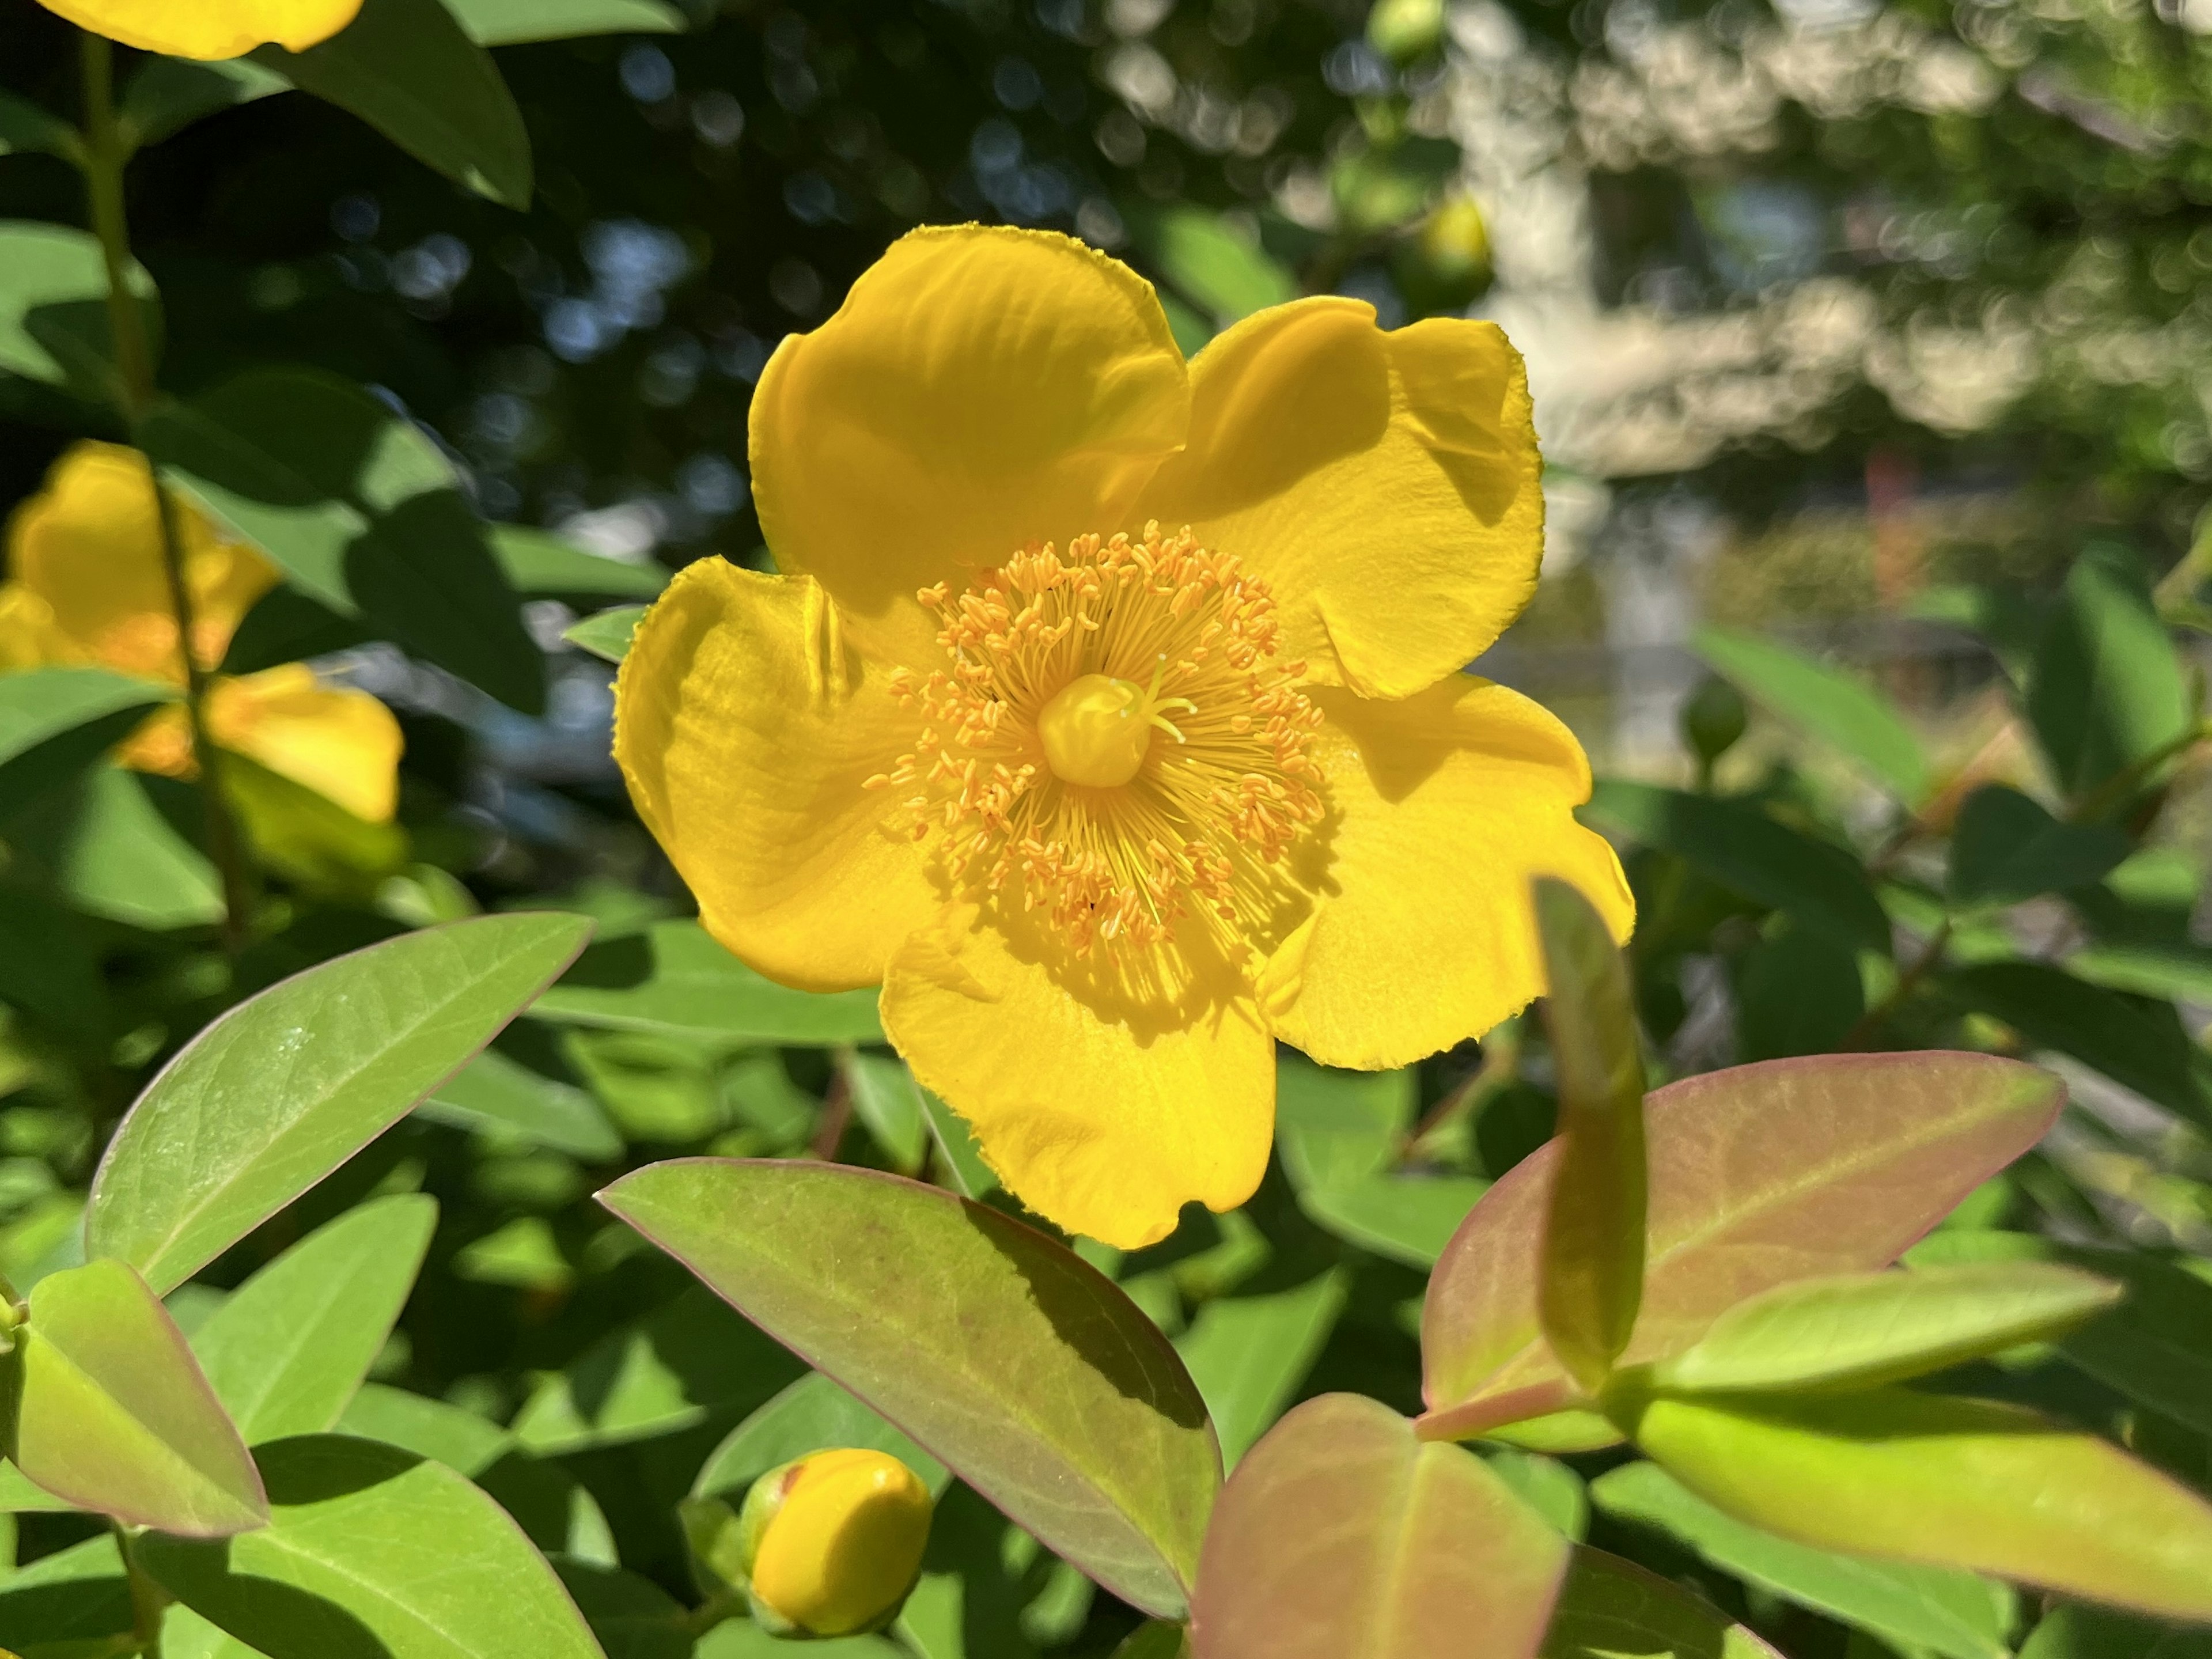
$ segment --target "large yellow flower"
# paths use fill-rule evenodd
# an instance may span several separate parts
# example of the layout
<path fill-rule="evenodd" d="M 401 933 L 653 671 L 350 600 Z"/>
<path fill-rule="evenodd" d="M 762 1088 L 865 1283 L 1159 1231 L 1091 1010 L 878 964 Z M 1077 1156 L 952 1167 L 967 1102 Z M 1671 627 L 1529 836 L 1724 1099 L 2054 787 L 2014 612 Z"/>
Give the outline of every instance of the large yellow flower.
<path fill-rule="evenodd" d="M 137 49 L 188 58 L 214 60 L 239 57 L 264 44 L 275 43 L 301 52 L 340 32 L 354 20 L 363 0 L 40 0 L 48 9 L 82 28 Z"/>
<path fill-rule="evenodd" d="M 137 450 L 86 441 L 73 447 L 56 464 L 43 490 L 17 510 L 9 533 L 9 580 L 0 587 L 0 672 L 58 664 L 94 664 L 181 686 L 186 679 L 161 550 L 158 507 L 149 465 Z M 402 734 L 383 703 L 363 692 L 324 687 L 305 665 L 293 664 L 212 684 L 206 717 L 215 741 L 325 795 L 359 817 L 381 823 L 393 816 Z M 180 502 L 177 509 L 194 620 L 193 656 L 204 671 L 217 666 L 246 611 L 277 579 L 258 550 L 222 538 L 204 517 Z M 118 758 L 141 769 L 186 776 L 195 769 L 189 725 L 181 707 L 158 711 L 123 745 Z"/>
<path fill-rule="evenodd" d="M 1332 1066 L 1394 1067 L 1491 1028 L 1542 988 L 1528 884 L 1539 872 L 1573 880 L 1625 935 L 1632 906 L 1613 854 L 1571 817 L 1590 781 L 1571 733 L 1536 704 L 1460 672 L 1525 605 L 1540 565 L 1539 464 L 1520 359 L 1493 325 L 1445 319 L 1384 333 L 1364 303 L 1316 297 L 1256 314 L 1185 364 L 1150 286 L 1115 260 L 1057 234 L 973 228 L 918 230 L 895 245 L 822 329 L 784 343 L 761 380 L 751 421 L 755 498 L 781 576 L 708 560 L 684 571 L 643 620 L 618 681 L 616 749 L 641 815 L 696 893 L 705 927 L 760 972 L 810 989 L 881 985 L 884 1027 L 918 1077 L 969 1119 L 991 1164 L 1024 1202 L 1066 1229 L 1129 1248 L 1164 1237 L 1187 1200 L 1232 1208 L 1255 1190 L 1272 1139 L 1276 1037 Z"/>

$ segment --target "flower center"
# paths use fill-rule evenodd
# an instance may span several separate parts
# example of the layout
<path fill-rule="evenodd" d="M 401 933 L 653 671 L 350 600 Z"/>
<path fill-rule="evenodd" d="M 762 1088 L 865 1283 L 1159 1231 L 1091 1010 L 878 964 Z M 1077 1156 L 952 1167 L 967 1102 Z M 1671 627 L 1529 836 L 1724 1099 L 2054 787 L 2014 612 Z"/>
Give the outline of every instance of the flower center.
<path fill-rule="evenodd" d="M 920 595 L 940 616 L 946 666 L 925 677 L 904 672 L 894 684 L 922 716 L 914 750 L 870 784 L 900 790 L 917 837 L 939 834 L 940 866 L 954 888 L 972 897 L 1040 909 L 1079 952 L 1103 941 L 1148 945 L 1173 940 L 1178 922 L 1194 918 L 1234 956 L 1296 899 L 1286 869 L 1292 846 L 1323 815 L 1310 749 L 1320 714 L 1297 688 L 1304 665 L 1276 663 L 1278 629 L 1267 587 L 1229 556 L 1148 525 L 1143 538 L 1080 536 L 1065 551 L 1034 544 L 955 597 L 943 586 Z"/>

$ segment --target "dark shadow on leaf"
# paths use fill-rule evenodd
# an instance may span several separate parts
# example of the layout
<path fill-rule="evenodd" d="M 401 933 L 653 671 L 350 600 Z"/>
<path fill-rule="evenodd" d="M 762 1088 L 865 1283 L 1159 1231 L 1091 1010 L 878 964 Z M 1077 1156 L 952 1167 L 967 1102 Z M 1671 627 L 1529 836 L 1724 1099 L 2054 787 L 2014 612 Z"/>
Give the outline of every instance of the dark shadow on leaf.
<path fill-rule="evenodd" d="M 565 988 L 602 989 L 633 989 L 645 984 L 653 975 L 656 963 L 650 938 L 641 933 L 595 942 L 581 954 L 560 982 Z"/>

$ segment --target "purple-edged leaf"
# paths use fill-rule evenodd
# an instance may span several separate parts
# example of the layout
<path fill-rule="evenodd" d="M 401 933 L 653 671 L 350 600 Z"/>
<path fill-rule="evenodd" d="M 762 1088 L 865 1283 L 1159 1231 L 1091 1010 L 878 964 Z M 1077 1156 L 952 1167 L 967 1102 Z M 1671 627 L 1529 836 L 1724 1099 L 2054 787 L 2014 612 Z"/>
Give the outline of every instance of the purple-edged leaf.
<path fill-rule="evenodd" d="M 1221 1475 L 1218 1449 L 1200 1393 L 1164 1337 L 1118 1288 L 1063 1247 L 996 1211 L 902 1178 L 816 1163 L 686 1159 L 636 1170 L 599 1195 L 607 1207 L 679 1260 L 749 1318 L 895 1424 L 1047 1546 L 1132 1604 L 1160 1616 L 1182 1617 Z"/>
<path fill-rule="evenodd" d="M 307 969 L 228 1011 L 178 1054 L 143 1093 L 110 1144 L 94 1182 L 87 1218 L 87 1255 L 126 1261 L 164 1294 L 270 1215 L 329 1175 L 460 1068 L 573 961 L 591 932 L 588 920 L 570 915 L 520 914 L 477 918 L 399 937 Z"/>
<path fill-rule="evenodd" d="M 2176 1481 L 2093 1436 L 2063 1429 L 2012 1406 L 1887 1389 L 1836 1396 L 1653 1398 L 1625 1416 L 1624 1426 L 1646 1455 L 1698 1496 L 1741 1520 L 1820 1548 L 1966 1568 L 2170 1618 L 2212 1622 L 2212 1506 Z"/>
<path fill-rule="evenodd" d="M 10 1455 L 32 1482 L 78 1507 L 179 1535 L 222 1538 L 267 1524 L 268 1504 L 253 1461 L 164 1307 L 131 1267 L 104 1260 L 50 1274 L 32 1289 L 27 1322 L 16 1331 L 21 1353 L 18 1400 Z"/>
<path fill-rule="evenodd" d="M 1540 1323 L 1553 1352 L 1584 1389 L 1595 1390 L 1629 1343 L 1637 1319 L 1644 1275 L 1648 1188 L 1643 1112 L 1643 1070 L 1626 963 L 1596 909 L 1573 886 L 1541 878 L 1535 883 L 1535 906 L 1549 990 L 1544 1009 L 1558 1079 L 1559 1147 L 1543 1237 L 1539 1295 Z"/>
<path fill-rule="evenodd" d="M 1886 1267 L 1976 1187 L 2038 1141 L 2063 1104 L 2063 1086 L 2047 1073 L 1990 1055 L 1937 1052 L 1786 1059 L 1688 1079 L 1647 1097 L 1644 1114 L 1651 1192 L 1644 1301 L 1625 1364 L 1654 1363 L 1690 1346 L 1727 1308 L 1778 1283 Z M 1559 1150 L 1556 1140 L 1518 1164 L 1483 1197 L 1446 1250 L 1429 1285 L 1422 1322 L 1427 1437 L 1449 1437 L 1555 1410 L 1573 1402 L 1574 1389 L 1540 1336 L 1533 1272 Z"/>
<path fill-rule="evenodd" d="M 1571 1547 L 1475 1455 L 1456 1446 L 1419 1441 L 1409 1421 L 1365 1397 L 1331 1394 L 1299 1406 L 1248 1453 L 1220 1496 L 1201 1558 L 1191 1633 L 1197 1659 L 1528 1659 L 1540 1650 Z"/>
<path fill-rule="evenodd" d="M 1627 1656 L 1653 1659 L 1783 1659 L 1761 1638 L 1691 1592 L 1627 1560 L 1587 1547 L 1576 1547 L 1540 1653 L 1540 1659 L 1624 1659 Z"/>

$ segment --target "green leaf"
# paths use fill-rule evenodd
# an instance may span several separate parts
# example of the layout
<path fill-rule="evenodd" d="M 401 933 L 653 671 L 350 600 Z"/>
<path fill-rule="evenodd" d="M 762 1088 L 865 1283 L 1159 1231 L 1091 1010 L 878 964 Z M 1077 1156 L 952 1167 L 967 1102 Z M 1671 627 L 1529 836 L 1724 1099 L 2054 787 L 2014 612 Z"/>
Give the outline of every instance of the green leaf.
<path fill-rule="evenodd" d="M 267 554 L 294 586 L 343 618 L 357 619 L 379 635 L 468 679 L 511 707 L 532 714 L 543 710 L 544 661 L 520 619 L 520 603 L 493 556 L 486 528 L 466 501 L 452 465 L 422 432 L 360 386 L 320 371 L 281 366 L 246 370 L 188 404 L 163 404 L 142 425 L 142 441 L 171 483 L 216 520 Z"/>
<path fill-rule="evenodd" d="M 161 141 L 206 117 L 293 89 L 290 81 L 249 59 L 204 62 L 149 55 L 127 85 L 118 112 L 125 145 L 131 150 Z"/>
<path fill-rule="evenodd" d="M 264 1656 L 240 1643 L 181 1604 L 170 1602 L 162 1614 L 161 1659 L 268 1659 Z"/>
<path fill-rule="evenodd" d="M 1818 1612 L 1825 1613 L 1906 1650 L 1923 1649 L 1948 1659 L 2009 1659 L 2006 1638 L 2015 1615 L 2016 1599 L 2008 1587 L 1956 1569 L 1832 1553 L 1747 1525 L 1705 1501 L 1652 1462 L 1635 1462 L 1610 1471 L 1593 1482 L 1590 1497 L 1605 1514 L 1666 1532 L 1721 1569 Z"/>
<path fill-rule="evenodd" d="M 726 1498 L 735 1506 L 755 1481 L 775 1468 L 817 1451 L 843 1447 L 878 1449 L 903 1461 L 935 1494 L 941 1494 L 950 1478 L 948 1472 L 910 1438 L 827 1376 L 810 1371 L 749 1416 L 711 1452 L 694 1479 L 690 1489 L 693 1496 Z"/>
<path fill-rule="evenodd" d="M 1581 816 L 1597 827 L 1673 854 L 1718 885 L 1759 904 L 1784 912 L 1845 949 L 1890 951 L 1890 927 L 1863 870 L 1848 852 L 1779 823 L 1750 802 L 1608 779 L 1599 781 Z"/>
<path fill-rule="evenodd" d="M 1482 1454 L 1491 1470 L 1561 1534 L 1577 1544 L 1586 1539 L 1589 1522 L 1589 1504 L 1584 1482 L 1572 1468 L 1552 1457 L 1510 1447 L 1486 1448 Z"/>
<path fill-rule="evenodd" d="M 1278 1147 L 1302 1208 L 1316 1223 L 1335 1236 L 1375 1254 L 1425 1271 L 1487 1186 L 1474 1178 L 1427 1174 L 1389 1175 L 1409 1136 L 1418 1101 L 1418 1079 L 1412 1070 L 1373 1073 L 1326 1069 L 1287 1054 L 1277 1066 Z"/>
<path fill-rule="evenodd" d="M 1239 234 L 1218 216 L 1200 207 L 1174 208 L 1160 216 L 1152 235 L 1154 256 L 1161 271 L 1182 295 L 1211 313 L 1223 325 L 1297 296 L 1297 280 L 1253 240 Z"/>
<path fill-rule="evenodd" d="M 520 114 L 495 64 L 439 0 L 368 0 L 355 20 L 339 33 L 300 55 L 268 45 L 252 53 L 253 61 L 303 90 L 356 114 L 418 160 L 479 194 L 518 210 L 528 208 L 533 186 L 530 140 Z"/>
<path fill-rule="evenodd" d="M 1319 1274 L 1302 1284 L 1263 1293 L 1214 1298 L 1205 1304 L 1192 1324 L 1175 1339 L 1175 1345 L 1204 1400 L 1219 1439 L 1224 1462 L 1232 1467 L 1283 1412 L 1317 1358 L 1343 1309 L 1348 1289 L 1347 1275 L 1338 1268 Z"/>
<path fill-rule="evenodd" d="M 1626 963 L 1595 908 L 1570 884 L 1540 877 L 1534 885 L 1534 906 L 1547 978 L 1545 1015 L 1556 1071 L 1559 1111 L 1559 1152 L 1544 1230 L 1539 1291 L 1540 1322 L 1553 1352 L 1585 1390 L 1598 1388 L 1631 1340 L 1642 1296 L 1648 1187 L 1643 1108 L 1644 1073 Z"/>
<path fill-rule="evenodd" d="M 91 666 L 50 666 L 0 675 L 0 766 L 11 762 L 48 742 L 76 729 L 120 714 L 147 709 L 177 700 L 180 693 L 164 683 L 132 678 Z"/>
<path fill-rule="evenodd" d="M 1587 1547 L 1575 1549 L 1540 1659 L 1783 1659 L 1775 1649 L 1698 1596 L 1631 1562 Z"/>
<path fill-rule="evenodd" d="M 380 1351 L 412 1289 L 436 1221 L 439 1206 L 428 1195 L 407 1194 L 380 1198 L 342 1214 L 252 1274 L 195 1332 L 191 1343 L 211 1383 L 248 1445 L 332 1429 Z"/>
<path fill-rule="evenodd" d="M 114 1536 L 103 1534 L 42 1558 L 0 1580 L 0 1638 L 27 1659 L 118 1659 L 133 1650 L 133 1607 L 125 1569 Z"/>
<path fill-rule="evenodd" d="M 2183 668 L 2154 603 L 2144 573 L 2133 556 L 2112 545 L 2091 546 L 2075 561 L 2038 646 L 2025 707 L 2060 787 L 2070 799 L 2086 797 L 2125 768 L 2180 736 L 2190 722 L 2189 701 Z"/>
<path fill-rule="evenodd" d="M 148 1570 L 173 1595 L 240 1640 L 271 1655 L 328 1655 L 339 1659 L 602 1659 L 598 1644 L 553 1571 L 500 1506 L 450 1468 L 394 1448 L 337 1436 L 313 1436 L 272 1443 L 258 1455 L 272 1506 L 268 1528 L 215 1546 L 149 1534 L 138 1545 Z"/>
<path fill-rule="evenodd" d="M 927 1159 L 930 1133 L 922 1090 L 903 1062 L 890 1055 L 848 1051 L 841 1060 L 842 1074 L 850 1091 L 854 1110 L 898 1174 L 919 1176 Z"/>
<path fill-rule="evenodd" d="M 696 1159 L 659 1164 L 629 1176 L 600 1195 L 606 1206 L 679 1259 L 750 1319 L 893 1421 L 1043 1543 L 1136 1607 L 1161 1615 L 1180 1615 L 1220 1475 L 1218 1452 L 1200 1395 L 1164 1337 L 1117 1288 L 1064 1248 L 993 1210 L 896 1177 L 832 1166 Z"/>
<path fill-rule="evenodd" d="M 13 94 L 0 92 L 0 155 L 24 153 L 46 153 L 76 161 L 83 154 L 82 137 L 70 125 L 29 101 Z"/>
<path fill-rule="evenodd" d="M 1746 696 L 1787 721 L 1848 755 L 1908 805 L 1918 805 L 1929 791 L 1928 763 L 1918 738 L 1891 701 L 1859 678 L 1815 662 L 1779 644 L 1742 632 L 1705 624 L 1695 631 L 1692 648 Z"/>
<path fill-rule="evenodd" d="M 562 637 L 586 651 L 609 662 L 619 665 L 626 657 L 638 625 L 647 608 L 642 605 L 610 608 L 580 620 L 563 631 Z"/>
<path fill-rule="evenodd" d="M 682 13 L 659 0 L 446 0 L 446 4 L 473 40 L 485 47 L 618 33 L 674 33 L 688 27 Z"/>
<path fill-rule="evenodd" d="M 695 921 L 658 921 L 644 932 L 603 940 L 584 953 L 573 969 L 531 1010 L 535 1018 L 592 1027 L 796 1045 L 829 1045 L 884 1041 L 872 990 L 819 994 L 790 989 L 759 975 L 708 935 Z"/>
<path fill-rule="evenodd" d="M 585 1616 L 607 1659 L 693 1659 L 694 1638 L 685 1610 L 656 1583 L 635 1574 L 568 1557 L 556 1557 L 550 1560 L 566 1589 Z"/>
<path fill-rule="evenodd" d="M 338 1419 L 336 1431 L 350 1437 L 380 1441 L 422 1457 L 435 1459 L 473 1480 L 496 1465 L 513 1444 L 513 1436 L 497 1425 L 470 1411 L 440 1400 L 368 1382 L 353 1395 Z"/>
<path fill-rule="evenodd" d="M 1418 1172 L 1403 1175 L 1372 1176 L 1300 1194 L 1301 1208 L 1318 1224 L 1339 1238 L 1376 1255 L 1425 1272 L 1433 1267 L 1445 1247 L 1490 1183 L 1467 1176 Z"/>
<path fill-rule="evenodd" d="M 14 374 L 65 390 L 83 400 L 113 404 L 120 392 L 108 332 L 106 269 L 98 240 L 84 232 L 41 222 L 0 221 L 0 375 Z M 161 301 L 149 276 L 134 261 L 125 280 L 139 307 L 149 338 L 158 341 L 161 332 Z"/>
<path fill-rule="evenodd" d="M 1863 983 L 1855 951 L 1785 915 L 1771 921 L 1759 939 L 1742 956 L 1735 984 L 1737 1057 L 1747 1061 L 1832 1052 L 1840 1048 L 1865 1012 Z"/>
<path fill-rule="evenodd" d="M 601 1106 L 585 1091 L 538 1073 L 495 1048 L 485 1050 L 442 1084 L 416 1108 L 416 1115 L 471 1129 L 517 1136 L 587 1162 L 609 1162 L 620 1157 L 624 1143 Z"/>
<path fill-rule="evenodd" d="M 1148 1622 L 1127 1638 L 1115 1651 L 1112 1659 L 1191 1659 L 1186 1627 L 1170 1621 L 1156 1620 Z"/>
<path fill-rule="evenodd" d="M 97 765 L 76 788 L 52 791 L 11 824 L 9 844 L 22 869 L 37 863 L 51 890 L 80 912 L 155 931 L 204 926 L 220 920 L 224 910 L 219 876 L 207 859 L 155 802 L 153 792 L 161 791 L 173 807 L 195 812 L 198 805 L 186 788 L 110 764 Z"/>
<path fill-rule="evenodd" d="M 791 1642 L 787 1638 L 773 1635 L 748 1620 L 734 1619 L 718 1626 L 700 1638 L 694 1650 L 694 1659 L 791 1659 Z M 807 1642 L 802 1659 L 907 1659 L 902 1648 L 882 1636 L 860 1636 Z"/>
<path fill-rule="evenodd" d="M 517 592 L 532 596 L 652 599 L 669 582 L 670 572 L 660 565 L 634 563 L 586 551 L 547 532 L 500 524 L 489 529 L 490 545 L 508 581 Z"/>
<path fill-rule="evenodd" d="M 2212 1659 L 2212 1631 L 2169 1628 L 2108 1609 L 2084 1607 L 2063 1607 L 2053 1612 L 2038 1626 L 2020 1651 L 2020 1659 Z"/>
<path fill-rule="evenodd" d="M 1644 1103 L 1651 1198 L 1644 1303 L 1625 1364 L 1652 1363 L 1688 1347 L 1730 1306 L 1772 1284 L 1885 1267 L 1988 1177 L 2035 1144 L 2057 1116 L 2064 1094 L 2056 1078 L 2015 1062 L 1966 1053 L 1815 1057 L 1774 1061 L 1692 1078 L 1654 1092 Z M 1573 1397 L 1540 1336 L 1532 1274 L 1558 1152 L 1556 1141 L 1525 1159 L 1489 1190 L 1451 1243 L 1431 1282 L 1422 1319 L 1428 1433 L 1467 1432 L 1563 1408 Z"/>
<path fill-rule="evenodd" d="M 28 1320 L 18 1331 L 21 1376 L 9 1455 L 33 1482 L 78 1507 L 180 1534 L 218 1538 L 263 1525 L 269 1512 L 255 1465 L 165 1309 L 137 1274 L 120 1262 L 96 1261 L 46 1276 L 30 1291 Z"/>
<path fill-rule="evenodd" d="M 1917 1376 L 2031 1341 L 2051 1339 L 2111 1306 L 2124 1294 L 2118 1284 L 2072 1268 L 2033 1262 L 1990 1262 L 1796 1280 L 1750 1297 L 1724 1312 L 1697 1344 L 1654 1368 L 1652 1384 L 1663 1389 L 1697 1392 L 1870 1386 Z"/>
<path fill-rule="evenodd" d="M 935 1094 L 924 1087 L 920 1093 L 927 1130 L 957 1191 L 963 1197 L 980 1200 L 1000 1187 L 998 1177 L 983 1159 L 980 1145 L 967 1122 Z"/>
<path fill-rule="evenodd" d="M 1651 1459 L 1698 1496 L 1738 1519 L 1815 1547 L 1971 1569 L 2173 1618 L 2212 1621 L 2212 1507 L 2179 1484 L 2092 1436 L 2057 1428 L 2012 1406 L 1886 1389 L 1844 1395 L 1689 1400 L 1661 1396 L 1624 1413 L 1623 1427 Z"/>
<path fill-rule="evenodd" d="M 2068 823 L 2054 818 L 2039 803 L 2006 786 L 1991 783 L 1974 791 L 1960 811 L 1952 842 L 1948 885 L 1951 900 L 1959 905 L 2009 904 L 2049 892 L 2063 891 L 2096 882 L 2121 863 L 2133 848 L 2126 834 L 2110 825 Z"/>
<path fill-rule="evenodd" d="M 1452 1444 L 1420 1442 L 1406 1419 L 1366 1397 L 1332 1394 L 1303 1404 L 1249 1452 L 1223 1492 L 1206 1540 L 1192 1624 L 1197 1659 L 1276 1659 L 1284 1653 L 1361 1655 L 1363 1659 L 1524 1659 L 1537 1653 L 1569 1560 L 1569 1546 L 1474 1455 Z"/>
<path fill-rule="evenodd" d="M 89 1255 L 125 1260 L 165 1292 L 351 1157 L 470 1059 L 573 958 L 591 929 L 587 919 L 571 915 L 525 914 L 478 918 L 398 938 L 311 969 L 229 1010 L 176 1055 L 140 1097 L 111 1142 L 94 1182 L 86 1231 Z"/>

